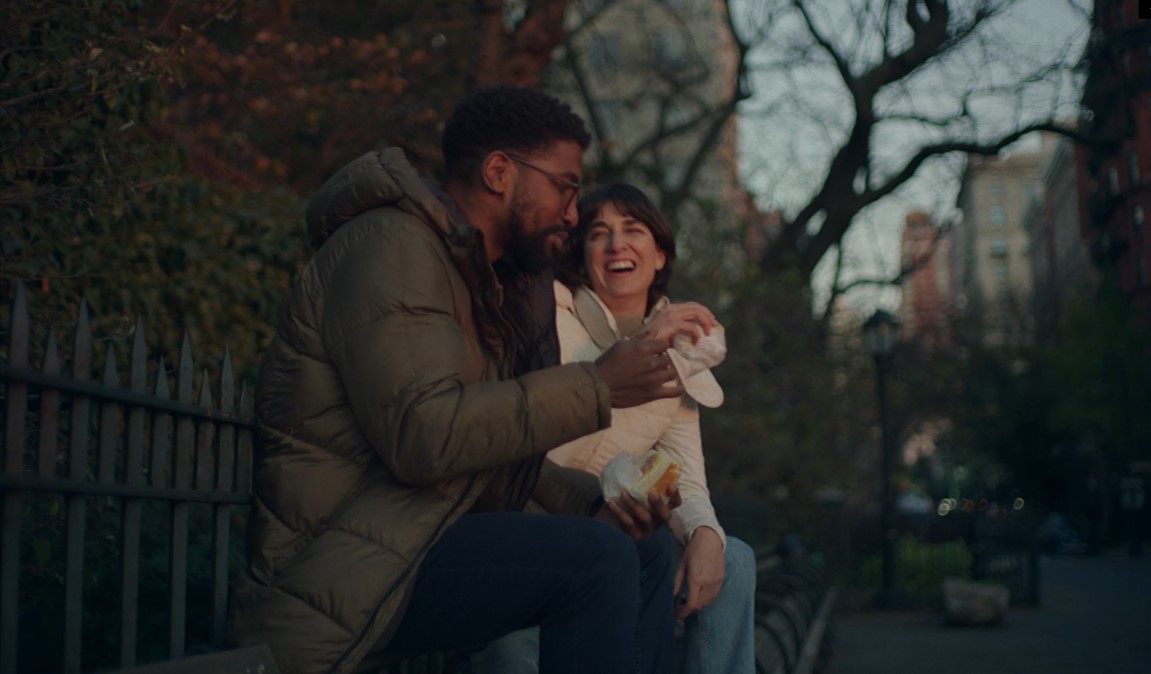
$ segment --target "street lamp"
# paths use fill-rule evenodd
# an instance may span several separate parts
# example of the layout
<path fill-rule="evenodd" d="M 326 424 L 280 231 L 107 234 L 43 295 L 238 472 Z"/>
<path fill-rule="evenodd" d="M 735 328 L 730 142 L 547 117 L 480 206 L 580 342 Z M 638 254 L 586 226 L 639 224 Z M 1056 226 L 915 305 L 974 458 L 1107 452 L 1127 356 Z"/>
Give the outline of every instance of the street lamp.
<path fill-rule="evenodd" d="M 895 574 L 895 552 L 896 532 L 893 525 L 894 497 L 891 484 L 894 456 L 887 413 L 886 375 L 895 346 L 899 339 L 900 327 L 898 320 L 891 314 L 883 310 L 878 310 L 863 324 L 863 348 L 874 359 L 877 369 L 877 392 L 881 433 L 882 457 L 882 493 L 881 516 L 882 544 L 882 588 L 876 603 L 881 607 L 890 608 L 895 602 L 896 591 Z"/>

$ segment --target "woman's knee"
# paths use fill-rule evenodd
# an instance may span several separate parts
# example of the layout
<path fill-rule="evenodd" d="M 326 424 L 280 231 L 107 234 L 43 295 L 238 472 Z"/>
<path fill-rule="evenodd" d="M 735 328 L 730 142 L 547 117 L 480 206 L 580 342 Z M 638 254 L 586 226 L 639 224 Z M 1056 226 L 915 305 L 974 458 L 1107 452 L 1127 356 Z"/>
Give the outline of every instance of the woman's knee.
<path fill-rule="evenodd" d="M 728 535 L 725 550 L 725 588 L 730 587 L 730 591 L 741 593 L 754 594 L 756 581 L 756 560 L 754 552 L 750 546 L 740 539 Z"/>

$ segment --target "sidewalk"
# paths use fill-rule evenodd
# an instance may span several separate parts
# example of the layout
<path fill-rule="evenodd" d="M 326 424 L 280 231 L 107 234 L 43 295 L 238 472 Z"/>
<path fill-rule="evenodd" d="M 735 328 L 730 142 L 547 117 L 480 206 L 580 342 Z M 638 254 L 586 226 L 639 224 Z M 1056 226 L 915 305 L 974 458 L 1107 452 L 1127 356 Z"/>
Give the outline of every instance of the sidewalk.
<path fill-rule="evenodd" d="M 1151 554 L 1135 559 L 1114 551 L 1093 557 L 1044 557 L 1041 561 L 1042 596 L 1039 608 L 1013 608 L 1000 626 L 967 628 L 945 626 L 940 614 L 928 613 L 864 613 L 835 616 L 823 674 L 1143 674 L 1151 671 Z"/>

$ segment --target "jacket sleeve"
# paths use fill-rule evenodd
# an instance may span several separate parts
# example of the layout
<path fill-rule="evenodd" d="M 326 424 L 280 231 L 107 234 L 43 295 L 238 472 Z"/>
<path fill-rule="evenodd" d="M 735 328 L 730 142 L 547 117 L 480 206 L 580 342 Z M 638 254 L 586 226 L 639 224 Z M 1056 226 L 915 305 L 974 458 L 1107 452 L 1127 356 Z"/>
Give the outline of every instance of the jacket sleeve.
<path fill-rule="evenodd" d="M 468 343 L 455 314 L 450 259 L 441 241 L 423 222 L 410 219 L 368 223 L 351 235 L 324 245 L 340 244 L 344 250 L 333 251 L 323 293 L 323 346 L 334 365 L 358 424 L 393 476 L 413 485 L 427 485 L 467 475 L 539 453 L 610 424 L 610 392 L 590 363 L 572 364 L 534 372 L 514 380 L 465 383 Z"/>
<path fill-rule="evenodd" d="M 678 540 L 686 546 L 696 528 L 704 525 L 714 529 L 726 548 L 726 538 L 724 530 L 720 526 L 711 502 L 707 483 L 700 430 L 698 404 L 685 395 L 671 422 L 656 443 L 655 448 L 662 451 L 681 466 L 679 488 L 683 503 L 672 512 L 671 527 Z"/>
<path fill-rule="evenodd" d="M 560 466 L 546 457 L 541 466 L 540 475 L 533 494 L 533 499 L 548 512 L 555 514 L 584 515 L 594 515 L 599 506 L 604 503 L 599 478 L 594 474 L 577 469 Z"/>

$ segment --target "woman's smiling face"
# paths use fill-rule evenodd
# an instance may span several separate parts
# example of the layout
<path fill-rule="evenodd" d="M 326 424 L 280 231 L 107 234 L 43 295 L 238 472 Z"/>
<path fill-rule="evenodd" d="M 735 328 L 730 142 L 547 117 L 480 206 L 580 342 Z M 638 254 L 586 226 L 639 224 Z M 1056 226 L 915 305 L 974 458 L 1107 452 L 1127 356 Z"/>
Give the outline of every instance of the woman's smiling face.
<path fill-rule="evenodd" d="M 612 202 L 608 201 L 600 209 L 596 217 L 587 228 L 584 240 L 584 266 L 593 290 L 615 314 L 643 314 L 646 310 L 648 291 L 657 272 L 665 266 L 666 258 L 646 224 L 632 217 L 622 214 Z"/>

